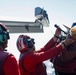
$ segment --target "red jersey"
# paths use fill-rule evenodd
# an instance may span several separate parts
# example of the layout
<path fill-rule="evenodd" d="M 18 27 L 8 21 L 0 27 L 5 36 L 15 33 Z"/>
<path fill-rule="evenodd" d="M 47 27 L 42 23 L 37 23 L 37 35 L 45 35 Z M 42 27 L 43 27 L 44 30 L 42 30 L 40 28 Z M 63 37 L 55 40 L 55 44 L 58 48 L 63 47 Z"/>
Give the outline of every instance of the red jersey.
<path fill-rule="evenodd" d="M 0 74 L 3 75 L 20 75 L 20 72 L 19 67 L 15 58 L 13 55 L 6 52 L 0 51 Z"/>
<path fill-rule="evenodd" d="M 42 62 L 48 59 L 53 58 L 54 56 L 57 56 L 62 51 L 62 46 L 60 45 L 55 46 L 55 42 L 53 41 L 53 39 L 50 40 L 46 45 L 42 48 L 40 50 L 37 50 L 35 52 L 32 52 L 32 53 L 27 53 L 26 52 L 20 55 L 22 55 L 19 61 L 19 65 L 20 65 L 20 71 L 21 71 L 21 75 L 48 75 L 46 74 L 46 68 L 45 65 Z M 55 47 L 54 47 L 55 46 Z"/>

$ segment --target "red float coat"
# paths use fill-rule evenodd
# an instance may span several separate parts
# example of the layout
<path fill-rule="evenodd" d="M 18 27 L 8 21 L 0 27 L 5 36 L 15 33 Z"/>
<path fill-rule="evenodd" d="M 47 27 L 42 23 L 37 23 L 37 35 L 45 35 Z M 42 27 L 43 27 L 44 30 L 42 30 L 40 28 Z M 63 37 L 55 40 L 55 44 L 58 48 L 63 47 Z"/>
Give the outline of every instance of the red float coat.
<path fill-rule="evenodd" d="M 22 56 L 19 61 L 20 68 L 21 72 L 21 75 L 48 75 L 46 73 L 46 69 L 42 63 L 44 61 L 48 59 L 53 58 L 53 57 L 58 55 L 62 50 L 62 46 L 60 45 L 55 46 L 55 43 L 52 38 L 44 47 L 39 50 L 34 51 L 36 52 L 29 53 L 25 53 L 21 54 Z"/>
<path fill-rule="evenodd" d="M 15 58 L 12 54 L 2 51 L 0 51 L 0 75 L 20 75 L 20 71 L 19 67 Z"/>

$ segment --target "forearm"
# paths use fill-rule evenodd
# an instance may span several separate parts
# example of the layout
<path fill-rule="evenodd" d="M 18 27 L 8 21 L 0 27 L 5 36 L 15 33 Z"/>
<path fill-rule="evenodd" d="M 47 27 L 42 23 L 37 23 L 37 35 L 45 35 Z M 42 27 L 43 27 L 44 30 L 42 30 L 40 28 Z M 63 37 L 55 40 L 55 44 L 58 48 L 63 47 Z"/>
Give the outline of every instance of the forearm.
<path fill-rule="evenodd" d="M 45 52 L 42 52 L 38 54 L 38 61 L 41 62 L 52 58 L 58 55 L 63 49 L 62 45 L 60 44 L 50 49 Z"/>

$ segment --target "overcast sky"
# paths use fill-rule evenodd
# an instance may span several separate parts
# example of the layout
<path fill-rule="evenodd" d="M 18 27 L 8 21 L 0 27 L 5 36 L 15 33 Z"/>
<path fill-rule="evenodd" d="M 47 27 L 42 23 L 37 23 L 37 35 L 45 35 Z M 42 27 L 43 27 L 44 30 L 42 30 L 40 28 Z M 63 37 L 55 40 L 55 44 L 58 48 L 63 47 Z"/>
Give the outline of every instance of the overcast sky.
<path fill-rule="evenodd" d="M 15 20 L 17 18 L 19 20 L 25 20 L 25 21 L 30 20 L 30 17 L 34 22 L 35 15 L 34 17 L 35 13 L 34 15 L 35 12 L 34 11 L 35 7 L 41 7 L 45 9 L 45 11 L 46 9 L 49 16 L 50 22 L 55 23 L 61 23 L 62 25 L 62 23 L 66 24 L 70 24 L 71 26 L 72 22 L 74 22 L 76 19 L 76 0 L 0 0 L 0 16 L 3 16 L 7 18 L 5 19 L 11 19 L 8 17 L 16 17 L 11 20 Z"/>

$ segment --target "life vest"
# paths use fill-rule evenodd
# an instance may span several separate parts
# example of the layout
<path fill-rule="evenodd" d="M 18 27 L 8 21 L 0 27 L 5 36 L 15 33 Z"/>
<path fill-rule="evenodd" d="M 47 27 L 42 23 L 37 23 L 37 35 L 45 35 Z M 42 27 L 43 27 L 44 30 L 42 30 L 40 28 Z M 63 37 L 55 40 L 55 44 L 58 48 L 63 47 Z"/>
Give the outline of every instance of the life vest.
<path fill-rule="evenodd" d="M 4 62 L 7 57 L 8 56 L 13 54 L 7 53 L 9 52 L 0 51 L 0 75 L 5 75 L 4 70 Z"/>
<path fill-rule="evenodd" d="M 20 55 L 19 63 L 21 74 L 22 75 L 47 75 L 46 72 L 46 67 L 43 63 L 39 63 L 37 66 L 36 71 L 32 72 L 27 71 L 23 64 L 24 58 L 25 60 L 25 55 L 23 54 Z M 45 73 L 41 74 L 40 74 L 40 70 Z M 26 55 L 28 55 L 27 53 Z M 30 60 L 30 62 L 31 62 L 31 61 Z M 45 68 L 45 69 L 44 70 L 44 68 Z"/>

